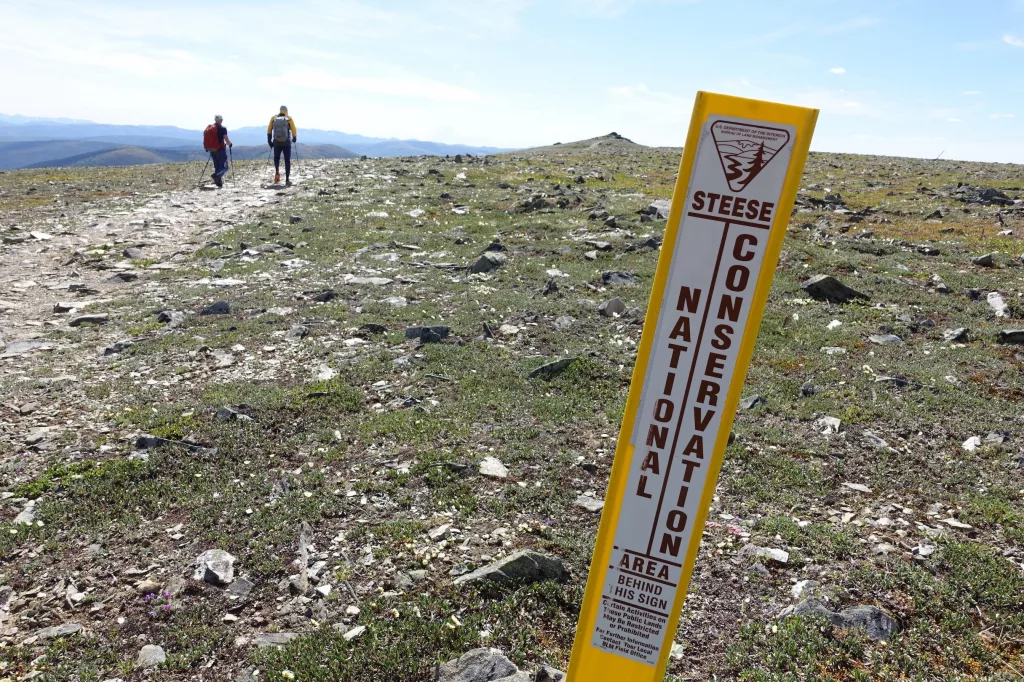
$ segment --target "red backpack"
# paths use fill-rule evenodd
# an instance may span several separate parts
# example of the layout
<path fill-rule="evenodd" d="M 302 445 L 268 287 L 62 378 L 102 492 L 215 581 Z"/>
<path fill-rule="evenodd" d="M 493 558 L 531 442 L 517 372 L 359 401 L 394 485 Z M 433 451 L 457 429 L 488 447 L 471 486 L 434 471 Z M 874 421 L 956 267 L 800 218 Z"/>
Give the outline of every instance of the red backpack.
<path fill-rule="evenodd" d="M 218 133 L 218 126 L 215 124 L 210 124 L 204 129 L 203 142 L 204 148 L 208 151 L 216 150 L 222 147 Z"/>

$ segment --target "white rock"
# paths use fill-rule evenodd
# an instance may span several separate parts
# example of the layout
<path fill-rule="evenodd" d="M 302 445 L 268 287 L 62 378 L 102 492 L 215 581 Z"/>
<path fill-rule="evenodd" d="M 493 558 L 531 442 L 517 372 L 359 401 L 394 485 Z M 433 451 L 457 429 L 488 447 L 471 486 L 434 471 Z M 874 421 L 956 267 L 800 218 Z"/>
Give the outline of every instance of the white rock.
<path fill-rule="evenodd" d="M 865 485 L 857 483 L 844 482 L 842 486 L 855 491 L 869 494 L 873 493 L 871 489 Z"/>
<path fill-rule="evenodd" d="M 437 542 L 445 539 L 448 535 L 451 528 L 450 524 L 443 524 L 429 531 L 428 536 L 432 541 Z"/>
<path fill-rule="evenodd" d="M 141 668 L 152 668 L 158 666 L 166 661 L 166 653 L 160 646 L 154 645 L 146 645 L 139 651 L 136 662 L 136 667 Z"/>
<path fill-rule="evenodd" d="M 509 472 L 506 466 L 499 460 L 495 457 L 489 456 L 482 460 L 479 466 L 479 470 L 480 474 L 490 477 L 503 479 L 508 477 Z"/>
<path fill-rule="evenodd" d="M 575 501 L 576 505 L 590 512 L 596 513 L 602 511 L 605 504 L 605 502 L 588 495 L 579 495 Z"/>
<path fill-rule="evenodd" d="M 203 552 L 196 560 L 196 569 L 193 576 L 194 580 L 201 580 L 216 585 L 228 585 L 234 580 L 234 564 L 236 558 L 225 550 L 213 549 Z"/>
<path fill-rule="evenodd" d="M 972 436 L 962 443 L 962 448 L 966 451 L 972 451 L 976 449 L 981 446 L 982 442 L 981 438 L 978 436 Z"/>
<path fill-rule="evenodd" d="M 351 641 L 357 638 L 361 635 L 366 631 L 366 626 L 360 625 L 351 629 L 342 636 L 347 641 Z"/>
<path fill-rule="evenodd" d="M 826 434 L 834 434 L 839 433 L 841 424 L 840 419 L 828 416 L 824 416 L 817 421 L 817 426 L 821 429 L 821 433 Z"/>

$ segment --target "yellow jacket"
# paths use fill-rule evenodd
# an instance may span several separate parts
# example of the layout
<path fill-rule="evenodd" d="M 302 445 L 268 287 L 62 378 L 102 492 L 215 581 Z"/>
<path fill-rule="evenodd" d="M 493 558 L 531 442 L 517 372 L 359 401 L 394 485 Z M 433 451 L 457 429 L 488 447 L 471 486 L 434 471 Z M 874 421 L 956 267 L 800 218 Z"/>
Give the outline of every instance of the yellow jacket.
<path fill-rule="evenodd" d="M 297 138 L 297 131 L 295 123 L 291 116 L 286 115 L 288 122 L 292 138 Z M 267 130 L 268 137 L 272 135 L 273 131 L 274 120 L 281 114 L 278 114 L 271 117 Z"/>

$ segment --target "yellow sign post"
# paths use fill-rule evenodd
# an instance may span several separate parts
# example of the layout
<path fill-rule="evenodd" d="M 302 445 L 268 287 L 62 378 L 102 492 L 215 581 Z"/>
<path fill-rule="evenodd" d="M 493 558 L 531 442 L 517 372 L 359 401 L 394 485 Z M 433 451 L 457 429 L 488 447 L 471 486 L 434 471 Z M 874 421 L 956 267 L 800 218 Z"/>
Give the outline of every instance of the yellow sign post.
<path fill-rule="evenodd" d="M 568 672 L 568 682 L 657 682 L 663 679 L 719 471 L 813 133 L 817 110 L 701 92 L 695 103 L 649 304 Z"/>

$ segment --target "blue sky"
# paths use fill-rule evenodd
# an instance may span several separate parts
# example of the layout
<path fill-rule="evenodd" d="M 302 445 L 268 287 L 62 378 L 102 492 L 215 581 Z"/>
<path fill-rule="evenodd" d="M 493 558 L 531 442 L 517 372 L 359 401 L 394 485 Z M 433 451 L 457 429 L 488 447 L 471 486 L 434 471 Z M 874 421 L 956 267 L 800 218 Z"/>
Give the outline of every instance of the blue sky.
<path fill-rule="evenodd" d="M 331 0 L 195 2 L 0 0 L 0 61 L 6 65 L 2 113 L 76 118 L 111 123 L 170 124 L 197 129 L 219 111 L 231 127 L 263 124 L 282 102 L 288 104 L 300 128 L 315 127 L 369 135 L 519 147 L 584 138 L 615 131 L 644 144 L 681 146 L 696 90 L 701 89 L 821 108 L 813 150 L 1024 162 L 1024 0 L 949 1 L 945 0 L 789 0 L 720 2 L 711 0 Z"/>

